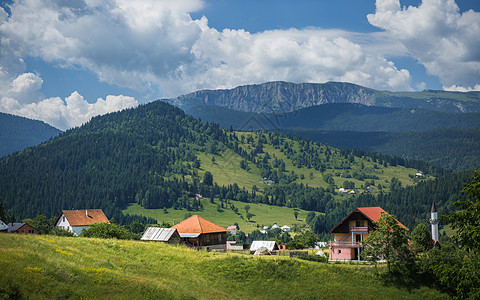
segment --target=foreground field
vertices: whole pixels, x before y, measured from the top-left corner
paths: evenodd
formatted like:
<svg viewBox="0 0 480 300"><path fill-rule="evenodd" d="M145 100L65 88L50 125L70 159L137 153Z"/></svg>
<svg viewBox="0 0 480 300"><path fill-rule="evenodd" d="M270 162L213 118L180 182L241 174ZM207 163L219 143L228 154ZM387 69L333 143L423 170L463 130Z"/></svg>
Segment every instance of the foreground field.
<svg viewBox="0 0 480 300"><path fill-rule="evenodd" d="M341 299L438 299L446 297L434 290L424 288L411 291L385 286L377 280L374 269L369 266L361 266L317 263L282 257L255 257L229 253L225 254L192 250L185 247L143 242L77 238L65 238L50 236L27 236L0 234L0 298L19 297L42 299L66 298L163 299L322 299L330 298Z"/></svg>

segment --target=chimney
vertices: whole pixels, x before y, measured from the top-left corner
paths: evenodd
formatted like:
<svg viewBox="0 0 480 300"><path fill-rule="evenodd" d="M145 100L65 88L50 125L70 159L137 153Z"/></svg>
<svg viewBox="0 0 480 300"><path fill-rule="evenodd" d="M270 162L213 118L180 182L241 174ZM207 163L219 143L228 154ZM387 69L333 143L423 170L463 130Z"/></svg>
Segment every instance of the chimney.
<svg viewBox="0 0 480 300"><path fill-rule="evenodd" d="M88 210L86 210L86 217L89 217L88 212Z"/></svg>

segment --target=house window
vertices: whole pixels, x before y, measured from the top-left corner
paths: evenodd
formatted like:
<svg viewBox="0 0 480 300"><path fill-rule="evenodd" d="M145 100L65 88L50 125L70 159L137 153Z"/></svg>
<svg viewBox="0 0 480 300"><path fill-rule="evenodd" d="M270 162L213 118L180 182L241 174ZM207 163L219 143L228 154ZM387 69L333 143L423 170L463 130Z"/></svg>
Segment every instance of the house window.
<svg viewBox="0 0 480 300"><path fill-rule="evenodd" d="M218 237L218 238L219 243L222 239L222 234L219 234Z"/></svg>
<svg viewBox="0 0 480 300"><path fill-rule="evenodd" d="M65 222L65 216L64 217L63 215L62 222Z"/></svg>
<svg viewBox="0 0 480 300"><path fill-rule="evenodd" d="M359 243L361 242L361 236L362 235L358 234L356 236L356 242Z"/></svg>
<svg viewBox="0 0 480 300"><path fill-rule="evenodd" d="M362 221L356 221L356 227L363 227L364 226L364 222Z"/></svg>
<svg viewBox="0 0 480 300"><path fill-rule="evenodd" d="M341 254L341 250L339 248L338 253L339 254Z"/></svg>

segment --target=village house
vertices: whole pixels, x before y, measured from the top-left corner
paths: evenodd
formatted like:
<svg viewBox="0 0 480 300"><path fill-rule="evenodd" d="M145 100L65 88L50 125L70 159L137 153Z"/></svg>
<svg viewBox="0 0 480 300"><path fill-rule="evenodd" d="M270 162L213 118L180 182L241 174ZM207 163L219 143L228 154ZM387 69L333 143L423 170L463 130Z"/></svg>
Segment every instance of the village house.
<svg viewBox="0 0 480 300"><path fill-rule="evenodd" d="M153 227L149 227L144 233L142 237L141 238L142 241L155 241L167 243L172 244L180 244L181 242L181 238L179 234L175 228L167 228Z"/></svg>
<svg viewBox="0 0 480 300"><path fill-rule="evenodd" d="M191 246L199 248L205 248L208 250L213 249L226 250L226 229L207 220L197 215L195 215L171 227L176 229L184 242Z"/></svg>
<svg viewBox="0 0 480 300"><path fill-rule="evenodd" d="M6 226L8 226L8 233L27 234L39 234L38 231L38 230L26 223L10 223Z"/></svg>
<svg viewBox="0 0 480 300"><path fill-rule="evenodd" d="M330 260L360 260L360 254L363 249L362 241L368 237L369 233L375 230L374 223L379 219L382 214L387 212L380 207L360 207L355 209L329 231L330 234L334 234L334 241L329 244L329 256ZM399 225L407 229L404 225L397 221Z"/></svg>
<svg viewBox="0 0 480 300"><path fill-rule="evenodd" d="M238 228L237 227L236 225L232 225L232 226L227 227L227 231L232 235L236 235L237 233Z"/></svg>
<svg viewBox="0 0 480 300"><path fill-rule="evenodd" d="M85 209L83 210L62 210L62 212L55 222L55 226L73 232L75 236L79 236L83 229L86 229L90 227L90 225L97 223L110 223L108 219L104 213L101 209Z"/></svg>
<svg viewBox="0 0 480 300"><path fill-rule="evenodd" d="M290 232L291 231L291 227L290 227L286 225L285 225L281 227L281 230L285 232Z"/></svg>

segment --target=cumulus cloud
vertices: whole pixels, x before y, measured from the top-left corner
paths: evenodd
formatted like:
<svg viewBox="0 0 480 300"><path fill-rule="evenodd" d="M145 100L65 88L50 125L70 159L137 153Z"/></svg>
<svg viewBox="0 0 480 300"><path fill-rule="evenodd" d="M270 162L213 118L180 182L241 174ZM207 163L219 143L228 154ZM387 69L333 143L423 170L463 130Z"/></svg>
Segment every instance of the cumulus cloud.
<svg viewBox="0 0 480 300"><path fill-rule="evenodd" d="M480 91L480 84L478 84L473 87L468 87L453 85L448 87L444 87L444 90L449 91L465 92L476 91Z"/></svg>
<svg viewBox="0 0 480 300"><path fill-rule="evenodd" d="M79 67L91 70L103 81L141 91L152 86L160 91L161 96L174 96L199 89L233 87L242 84L279 80L298 82L322 82L330 80L346 81L382 89L410 89L411 76L407 70L399 69L381 54L365 47L348 32L315 28L267 31L253 34L243 30L224 30L220 32L208 26L207 17L193 21L189 13L202 8L203 2L199 0L144 0L135 2L124 0L90 1L51 1L32 0L12 3L10 7L11 15L0 24L0 34L8 38L19 57L32 56L66 67Z"/></svg>
<svg viewBox="0 0 480 300"><path fill-rule="evenodd" d="M54 97L40 100L40 101L23 105L13 98L7 97L0 98L0 111L22 116L33 119L41 120L59 129L64 130L81 125L89 121L92 117L120 110L137 106L138 102L132 97L120 95L116 96L109 95L105 99L99 98L95 103L89 103L76 91L64 100L58 97Z"/></svg>
<svg viewBox="0 0 480 300"><path fill-rule="evenodd" d="M393 37L399 40L405 47L411 55L424 65L428 73L439 77L445 89L468 90L480 83L480 13L472 10L461 13L454 0L425 0L418 6L401 7L399 0L376 0L376 12L367 16L370 23L375 26L384 29Z"/></svg>

